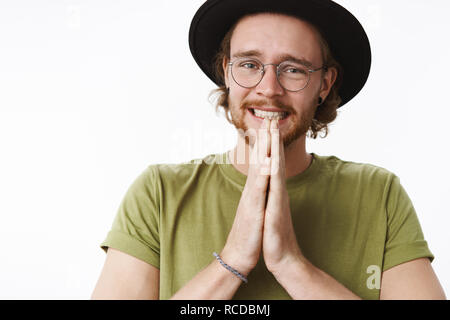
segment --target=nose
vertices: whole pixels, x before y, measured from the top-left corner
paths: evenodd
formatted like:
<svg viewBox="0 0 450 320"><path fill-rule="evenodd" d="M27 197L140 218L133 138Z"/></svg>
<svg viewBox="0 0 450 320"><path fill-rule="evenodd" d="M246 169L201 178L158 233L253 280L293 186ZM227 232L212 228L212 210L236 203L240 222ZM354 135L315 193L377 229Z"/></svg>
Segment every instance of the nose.
<svg viewBox="0 0 450 320"><path fill-rule="evenodd" d="M277 78L277 66L272 64L267 64L264 68L264 74L262 79L256 87L256 91L258 95L262 95L269 98L282 95L284 93L284 89L281 86Z"/></svg>

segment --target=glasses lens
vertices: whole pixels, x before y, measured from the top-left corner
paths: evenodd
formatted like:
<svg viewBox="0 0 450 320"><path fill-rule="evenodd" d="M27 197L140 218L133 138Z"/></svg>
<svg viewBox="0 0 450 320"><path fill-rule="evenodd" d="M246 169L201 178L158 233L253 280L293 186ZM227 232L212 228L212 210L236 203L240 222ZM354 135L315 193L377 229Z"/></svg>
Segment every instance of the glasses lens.
<svg viewBox="0 0 450 320"><path fill-rule="evenodd" d="M256 60L250 59L244 58L246 59L239 59L234 62L232 66L232 75L235 81L240 85L244 87L251 88L257 85L260 81L263 75L261 71L262 69L262 64Z"/></svg>
<svg viewBox="0 0 450 320"><path fill-rule="evenodd" d="M306 66L288 61L281 63L279 69L279 75L278 77L281 84L285 89L292 91L297 91L305 88L309 81L309 74L310 76L309 70Z"/></svg>
<svg viewBox="0 0 450 320"><path fill-rule="evenodd" d="M291 91L298 91L303 89L308 85L310 74L309 69L304 65L288 61L285 61L279 65L278 72L278 76L279 82L284 89ZM232 75L235 81L242 87L251 88L255 87L261 80L264 74L262 71L263 67L262 63L257 60L246 58L242 58L234 61L232 65Z"/></svg>

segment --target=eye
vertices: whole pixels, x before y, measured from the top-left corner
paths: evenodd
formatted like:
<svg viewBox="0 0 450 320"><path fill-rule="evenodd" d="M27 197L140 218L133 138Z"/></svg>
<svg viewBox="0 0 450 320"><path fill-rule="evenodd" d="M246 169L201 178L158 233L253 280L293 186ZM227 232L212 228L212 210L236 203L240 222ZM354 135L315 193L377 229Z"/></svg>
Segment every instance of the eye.
<svg viewBox="0 0 450 320"><path fill-rule="evenodd" d="M255 62L251 61L244 61L246 62L241 62L239 65L240 68L249 69L260 69L259 64Z"/></svg>
<svg viewBox="0 0 450 320"><path fill-rule="evenodd" d="M303 68L294 67L290 66L286 66L288 67L283 68L283 72L289 73L300 74L305 74L308 72Z"/></svg>

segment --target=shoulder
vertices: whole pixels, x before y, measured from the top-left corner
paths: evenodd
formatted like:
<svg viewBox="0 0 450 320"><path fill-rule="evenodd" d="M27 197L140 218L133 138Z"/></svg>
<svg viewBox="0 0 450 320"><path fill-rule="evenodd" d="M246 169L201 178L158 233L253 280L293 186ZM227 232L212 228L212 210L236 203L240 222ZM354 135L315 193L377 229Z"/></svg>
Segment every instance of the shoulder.
<svg viewBox="0 0 450 320"><path fill-rule="evenodd" d="M162 163L152 164L147 167L144 171L144 175L157 181L162 181L175 180L179 182L191 179L192 177L211 170L215 169L215 164L220 163L220 154L210 154L202 158L196 158L185 162L175 163Z"/></svg>
<svg viewBox="0 0 450 320"><path fill-rule="evenodd" d="M390 186L392 182L397 176L391 171L381 166L370 163L345 160L333 155L327 156L318 156L321 166L322 173L327 173L327 176L332 177L343 183L355 183L356 185L367 184L373 187L385 188Z"/></svg>

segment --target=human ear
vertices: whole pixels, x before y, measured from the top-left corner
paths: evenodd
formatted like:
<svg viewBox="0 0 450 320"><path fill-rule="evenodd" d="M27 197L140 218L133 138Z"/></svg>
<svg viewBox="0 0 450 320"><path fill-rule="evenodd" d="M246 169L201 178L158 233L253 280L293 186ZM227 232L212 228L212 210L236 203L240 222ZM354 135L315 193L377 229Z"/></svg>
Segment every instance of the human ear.
<svg viewBox="0 0 450 320"><path fill-rule="evenodd" d="M329 93L332 87L336 81L338 73L337 68L333 67L328 68L328 69L323 77L322 82L320 93L319 93L323 100L325 100Z"/></svg>
<svg viewBox="0 0 450 320"><path fill-rule="evenodd" d="M225 55L222 62L222 69L223 71L225 84L226 88L229 88L230 86L229 77L228 66L229 60Z"/></svg>

